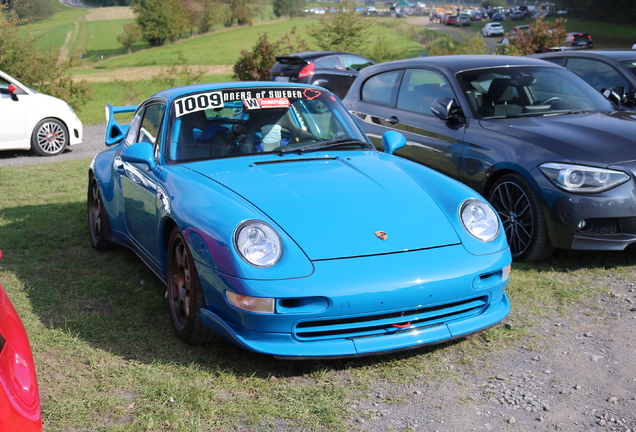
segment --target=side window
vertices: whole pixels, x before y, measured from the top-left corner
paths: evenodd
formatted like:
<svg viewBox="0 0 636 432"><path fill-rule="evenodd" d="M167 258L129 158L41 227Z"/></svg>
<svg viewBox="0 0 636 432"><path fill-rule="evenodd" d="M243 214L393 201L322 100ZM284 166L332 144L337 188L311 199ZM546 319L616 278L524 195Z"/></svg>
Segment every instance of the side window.
<svg viewBox="0 0 636 432"><path fill-rule="evenodd" d="M157 103L146 107L145 109L136 113L132 121L125 139L126 146L139 142L147 142L153 144L156 153L158 152L159 142L159 132L165 108L164 104Z"/></svg>
<svg viewBox="0 0 636 432"><path fill-rule="evenodd" d="M357 56L346 55L342 55L341 58L343 64L346 70L359 71L366 67L371 65L373 63L368 60L364 58Z"/></svg>
<svg viewBox="0 0 636 432"><path fill-rule="evenodd" d="M448 83L444 77L438 73L430 70L422 69L406 69L399 90L397 102L397 108L428 115L433 115L431 111L431 107L435 99L439 97L446 97L453 98L454 94Z"/></svg>
<svg viewBox="0 0 636 432"><path fill-rule="evenodd" d="M342 66L340 60L338 56L330 56L332 57L328 57L320 59L314 62L316 67L318 67L324 69L335 69L342 70Z"/></svg>
<svg viewBox="0 0 636 432"><path fill-rule="evenodd" d="M598 60L579 58L570 58L567 63L566 67L576 73L600 91L615 86L623 86L626 91L629 90L629 84L614 68L607 64Z"/></svg>
<svg viewBox="0 0 636 432"><path fill-rule="evenodd" d="M395 93L398 87L401 74L401 70L395 70L372 76L363 83L361 94L361 99L368 102L386 105L394 105Z"/></svg>

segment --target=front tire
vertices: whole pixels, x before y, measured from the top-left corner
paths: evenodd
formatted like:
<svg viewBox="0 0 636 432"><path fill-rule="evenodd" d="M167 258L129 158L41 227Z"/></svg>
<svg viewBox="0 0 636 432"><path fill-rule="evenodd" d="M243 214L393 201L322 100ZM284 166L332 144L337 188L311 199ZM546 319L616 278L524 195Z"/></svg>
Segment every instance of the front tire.
<svg viewBox="0 0 636 432"><path fill-rule="evenodd" d="M96 250L103 251L108 249L113 245L110 239L111 235L111 228L108 216L102 200L101 195L97 181L92 173L89 178L87 198L87 216L89 228L89 232L92 245Z"/></svg>
<svg viewBox="0 0 636 432"><path fill-rule="evenodd" d="M176 226L172 232L169 243L168 256L167 294L174 328L179 338L187 343L195 345L207 343L212 341L217 337L214 333L203 325L200 318L200 308L206 305L198 274L191 254L181 231Z"/></svg>
<svg viewBox="0 0 636 432"><path fill-rule="evenodd" d="M541 205L538 195L526 179L517 173L511 173L504 176L497 180L490 192L488 199L501 218L513 259L519 262L535 262L546 258L554 251L549 240L545 218L541 209Z"/></svg>
<svg viewBox="0 0 636 432"><path fill-rule="evenodd" d="M34 129L31 138L31 149L37 154L43 156L53 156L62 153L67 147L69 140L69 135L66 126L59 120L51 118L47 118L39 122Z"/></svg>

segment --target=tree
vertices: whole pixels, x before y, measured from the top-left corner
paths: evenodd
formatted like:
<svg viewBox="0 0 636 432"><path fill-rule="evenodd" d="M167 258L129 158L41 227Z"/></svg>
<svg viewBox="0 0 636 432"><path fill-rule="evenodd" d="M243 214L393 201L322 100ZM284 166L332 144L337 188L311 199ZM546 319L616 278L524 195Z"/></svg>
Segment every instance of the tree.
<svg viewBox="0 0 636 432"><path fill-rule="evenodd" d="M224 26L229 27L235 24L242 25L250 24L253 22L253 18L256 14L256 9L255 0L227 0L223 2L229 9L229 14Z"/></svg>
<svg viewBox="0 0 636 432"><path fill-rule="evenodd" d="M305 0L273 0L272 4L273 8L273 13L278 17L285 16L292 17L299 16L303 15L303 9L305 4Z"/></svg>
<svg viewBox="0 0 636 432"><path fill-rule="evenodd" d="M117 41L123 45L129 53L132 51L132 45L142 39L142 30L136 22L124 24L123 28L123 32L117 37Z"/></svg>
<svg viewBox="0 0 636 432"><path fill-rule="evenodd" d="M9 9L15 11L20 19L29 21L29 22L45 20L51 17L55 11L53 6L49 0L13 0L6 3L9 7Z"/></svg>
<svg viewBox="0 0 636 432"><path fill-rule="evenodd" d="M517 34L515 37L508 37L509 44L503 46L503 52L508 55L517 55L521 56L535 53L551 47L562 46L565 42L567 34L565 24L566 21L561 17L551 22L546 21L542 18L537 18L533 23L529 24L530 31Z"/></svg>
<svg viewBox="0 0 636 432"><path fill-rule="evenodd" d="M189 21L187 13L182 6L177 0L135 0L133 7L133 11L136 16L136 22L142 30L142 37L146 40L153 46L160 46L164 44L167 39L174 39L180 34L187 30Z"/></svg>
<svg viewBox="0 0 636 432"><path fill-rule="evenodd" d="M242 50L238 61L234 64L233 69L234 73L233 78L243 81L265 81L269 80L269 71L275 62L277 56L297 52L306 51L309 49L305 41L300 38L296 33L295 26L290 32L286 34L278 41L274 43L269 42L267 33L260 35L258 40L251 53Z"/></svg>
<svg viewBox="0 0 636 432"><path fill-rule="evenodd" d="M333 50L351 52L355 52L365 43L368 38L367 34L371 23L355 11L355 4L351 2L342 2L337 12L322 15L317 25L313 25L308 28L308 34L315 39L318 46L324 50Z"/></svg>
<svg viewBox="0 0 636 432"><path fill-rule="evenodd" d="M0 69L37 91L57 97L66 101L75 109L79 108L92 98L90 86L84 81L76 82L66 74L71 65L71 61L63 63L59 62L59 50L51 49L47 52L43 52L38 49L36 44L40 37L32 37L28 27L24 28L25 21L19 18L14 10L6 12L0 10Z"/></svg>

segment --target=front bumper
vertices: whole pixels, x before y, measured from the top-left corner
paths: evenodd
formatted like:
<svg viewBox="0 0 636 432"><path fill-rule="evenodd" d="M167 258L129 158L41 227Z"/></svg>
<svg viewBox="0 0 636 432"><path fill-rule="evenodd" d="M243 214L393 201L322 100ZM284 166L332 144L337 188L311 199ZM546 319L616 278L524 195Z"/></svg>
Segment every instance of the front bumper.
<svg viewBox="0 0 636 432"><path fill-rule="evenodd" d="M560 249L585 250L622 250L636 241L636 185L633 179L615 188L602 193L590 194L576 194L568 193L557 188L538 171L535 176L546 206L544 210L546 216L548 232L553 246Z"/></svg>
<svg viewBox="0 0 636 432"><path fill-rule="evenodd" d="M219 274L208 268L199 270L209 308L201 310L201 319L207 327L244 349L285 358L303 359L310 358L361 356L415 348L466 336L497 324L509 314L510 304L504 292L508 280L503 269L510 264L509 250L483 256L472 256L460 245L380 256L314 262L316 270L310 277L288 280L264 281L240 280ZM233 308L225 300L224 292L226 288L245 295L277 298L277 312L273 314L250 313ZM281 300L300 299L298 308L281 306Z"/></svg>

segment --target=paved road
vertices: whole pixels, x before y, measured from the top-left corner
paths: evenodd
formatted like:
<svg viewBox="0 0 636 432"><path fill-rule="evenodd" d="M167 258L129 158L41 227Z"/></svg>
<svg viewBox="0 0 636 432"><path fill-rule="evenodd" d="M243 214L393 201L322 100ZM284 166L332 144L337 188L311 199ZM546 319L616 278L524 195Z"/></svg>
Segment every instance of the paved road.
<svg viewBox="0 0 636 432"><path fill-rule="evenodd" d="M428 16L415 16L406 18L406 21L412 25L423 26L431 30L438 31L460 40L467 36L475 34L475 29L453 27L438 23L430 22ZM496 46L501 37L483 37L483 39L491 53L495 53Z"/></svg>
<svg viewBox="0 0 636 432"><path fill-rule="evenodd" d="M54 162L77 159L92 159L94 155L106 148L104 143L105 125L100 125L84 126L84 132L83 143L81 144L68 147L62 154L50 157L36 156L32 152L24 150L12 150L0 151L0 167L19 166L29 165Z"/></svg>

